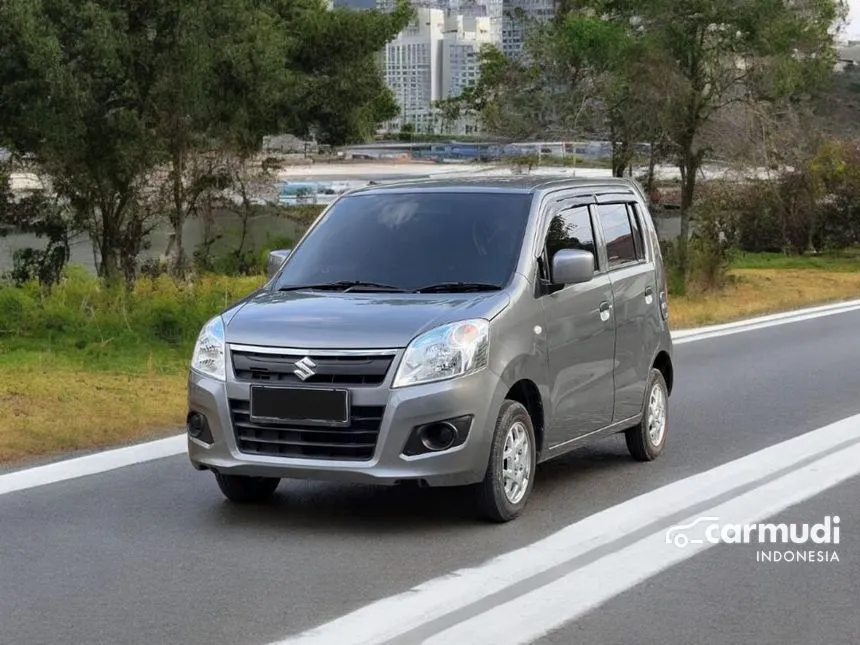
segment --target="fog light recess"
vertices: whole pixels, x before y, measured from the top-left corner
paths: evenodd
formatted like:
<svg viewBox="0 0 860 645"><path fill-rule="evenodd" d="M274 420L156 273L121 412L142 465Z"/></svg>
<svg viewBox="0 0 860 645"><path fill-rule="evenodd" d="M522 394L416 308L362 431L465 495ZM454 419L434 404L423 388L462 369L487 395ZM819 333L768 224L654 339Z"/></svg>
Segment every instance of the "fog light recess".
<svg viewBox="0 0 860 645"><path fill-rule="evenodd" d="M189 412L187 419L187 424L186 429L189 436L197 440L210 445L214 442L208 422L207 418L203 414L196 412Z"/></svg>
<svg viewBox="0 0 860 645"><path fill-rule="evenodd" d="M415 427L410 434L403 451L404 456L414 456L431 453L443 452L461 445L466 441L471 426L472 416L463 416L457 418L437 421Z"/></svg>

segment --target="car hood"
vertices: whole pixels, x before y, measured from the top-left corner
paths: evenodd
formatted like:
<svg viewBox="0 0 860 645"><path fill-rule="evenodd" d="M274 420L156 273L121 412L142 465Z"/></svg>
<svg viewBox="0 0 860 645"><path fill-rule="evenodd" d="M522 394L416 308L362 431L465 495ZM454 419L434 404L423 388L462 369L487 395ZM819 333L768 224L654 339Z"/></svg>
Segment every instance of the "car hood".
<svg viewBox="0 0 860 645"><path fill-rule="evenodd" d="M431 294L296 292L261 291L249 297L226 321L226 338L229 343L276 347L289 347L315 349L362 349L403 348L417 335L441 324L472 318L493 318L507 306L509 299L505 292L470 294Z"/></svg>

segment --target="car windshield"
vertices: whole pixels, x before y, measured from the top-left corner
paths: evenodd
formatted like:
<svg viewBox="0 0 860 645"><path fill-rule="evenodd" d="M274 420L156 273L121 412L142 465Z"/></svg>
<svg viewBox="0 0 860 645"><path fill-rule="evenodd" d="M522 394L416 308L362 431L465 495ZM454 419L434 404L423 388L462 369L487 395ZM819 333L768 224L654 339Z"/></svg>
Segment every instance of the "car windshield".
<svg viewBox="0 0 860 645"><path fill-rule="evenodd" d="M341 286L351 290L456 291L481 291L504 287L515 269L529 215L532 195L517 193L384 193L347 196L338 201L289 258L274 288Z"/></svg>

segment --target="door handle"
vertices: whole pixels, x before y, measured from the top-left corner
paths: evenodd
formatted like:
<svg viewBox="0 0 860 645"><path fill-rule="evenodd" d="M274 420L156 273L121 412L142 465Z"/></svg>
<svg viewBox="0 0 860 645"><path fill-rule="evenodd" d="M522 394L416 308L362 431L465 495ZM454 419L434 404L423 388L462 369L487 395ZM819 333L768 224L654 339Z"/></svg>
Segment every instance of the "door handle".
<svg viewBox="0 0 860 645"><path fill-rule="evenodd" d="M645 299L647 304L651 304L653 301L654 291L653 287L649 285L645 289L644 296L645 294Z"/></svg>
<svg viewBox="0 0 860 645"><path fill-rule="evenodd" d="M612 306L610 302L605 301L600 304L599 309L599 314L602 321L605 322L609 320L611 313Z"/></svg>

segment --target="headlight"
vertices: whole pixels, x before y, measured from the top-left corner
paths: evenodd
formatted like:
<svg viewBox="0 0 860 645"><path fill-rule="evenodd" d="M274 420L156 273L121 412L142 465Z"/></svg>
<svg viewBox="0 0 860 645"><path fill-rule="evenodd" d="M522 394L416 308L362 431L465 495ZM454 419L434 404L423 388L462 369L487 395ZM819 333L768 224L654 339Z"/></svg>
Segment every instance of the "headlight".
<svg viewBox="0 0 860 645"><path fill-rule="evenodd" d="M222 381L226 379L225 342L225 333L223 319L219 315L208 322L202 329L195 346L192 359L192 369Z"/></svg>
<svg viewBox="0 0 860 645"><path fill-rule="evenodd" d="M394 379L393 388L401 387L443 380L472 373L487 366L489 342L489 321L482 319L474 319L443 325L418 336L407 347Z"/></svg>

